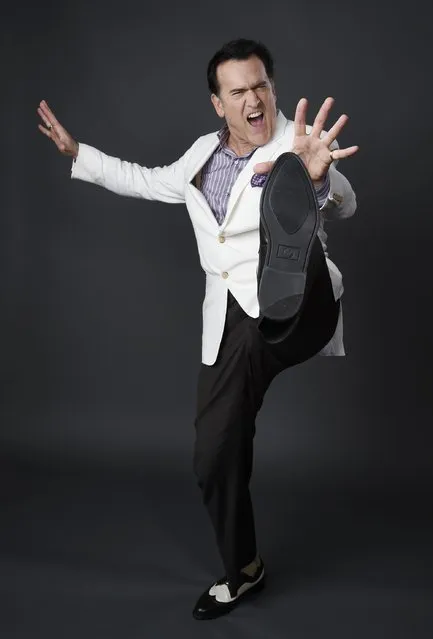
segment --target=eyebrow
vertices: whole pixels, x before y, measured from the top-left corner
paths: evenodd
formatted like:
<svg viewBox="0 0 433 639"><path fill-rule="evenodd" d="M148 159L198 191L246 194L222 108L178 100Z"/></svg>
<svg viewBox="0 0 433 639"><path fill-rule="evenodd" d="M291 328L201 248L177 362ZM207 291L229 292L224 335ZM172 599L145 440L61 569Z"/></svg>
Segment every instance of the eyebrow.
<svg viewBox="0 0 433 639"><path fill-rule="evenodd" d="M267 84L267 81L265 80L257 83L252 87L250 88L255 89ZM240 87L242 88L235 88L229 91L230 94L237 92L248 90L244 87Z"/></svg>

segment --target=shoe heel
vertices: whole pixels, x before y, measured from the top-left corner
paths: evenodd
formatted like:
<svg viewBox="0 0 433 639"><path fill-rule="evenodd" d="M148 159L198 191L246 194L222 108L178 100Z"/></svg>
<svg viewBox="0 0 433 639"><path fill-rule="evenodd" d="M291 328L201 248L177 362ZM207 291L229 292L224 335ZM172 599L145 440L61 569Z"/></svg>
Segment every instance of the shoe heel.
<svg viewBox="0 0 433 639"><path fill-rule="evenodd" d="M299 310L302 303L306 282L306 276L303 272L297 273L286 273L270 267L265 266L263 270L259 288L259 293L260 304L263 316L273 320L283 320L292 318Z"/></svg>

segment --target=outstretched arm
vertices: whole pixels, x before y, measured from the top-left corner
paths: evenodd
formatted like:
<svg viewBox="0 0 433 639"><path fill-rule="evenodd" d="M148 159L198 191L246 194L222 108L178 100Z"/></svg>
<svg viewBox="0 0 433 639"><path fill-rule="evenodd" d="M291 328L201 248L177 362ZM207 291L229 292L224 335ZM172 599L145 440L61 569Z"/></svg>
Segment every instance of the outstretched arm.
<svg viewBox="0 0 433 639"><path fill-rule="evenodd" d="M72 166L71 173L71 179L78 179L99 185L119 195L160 201L170 203L181 203L185 202L184 191L185 161L188 151L179 159L168 166L149 168L108 155L91 146L80 142L78 155Z"/></svg>
<svg viewBox="0 0 433 639"><path fill-rule="evenodd" d="M41 101L38 112L46 126L38 125L39 129L54 142L62 155L73 157L71 172L71 179L80 179L103 187L120 195L161 201L171 203L184 203L184 167L189 150L178 160L168 166L148 168L107 155L92 146L76 142L60 123L45 101Z"/></svg>

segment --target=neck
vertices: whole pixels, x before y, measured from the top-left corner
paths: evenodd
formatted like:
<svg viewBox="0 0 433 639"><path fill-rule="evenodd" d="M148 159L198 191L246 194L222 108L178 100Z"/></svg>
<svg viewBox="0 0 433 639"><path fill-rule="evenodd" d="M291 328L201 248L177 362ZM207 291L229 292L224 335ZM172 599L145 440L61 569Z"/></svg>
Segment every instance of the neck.
<svg viewBox="0 0 433 639"><path fill-rule="evenodd" d="M249 153L257 147L248 142L243 142L235 139L231 132L227 141L227 146L235 153L239 156L243 156Z"/></svg>

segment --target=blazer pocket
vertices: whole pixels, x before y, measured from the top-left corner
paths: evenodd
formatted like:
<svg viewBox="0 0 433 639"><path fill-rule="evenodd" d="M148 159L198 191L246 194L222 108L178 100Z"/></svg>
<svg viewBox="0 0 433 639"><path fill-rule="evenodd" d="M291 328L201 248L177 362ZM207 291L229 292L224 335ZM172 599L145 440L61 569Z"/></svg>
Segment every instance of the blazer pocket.
<svg viewBox="0 0 433 639"><path fill-rule="evenodd" d="M252 177L251 176L250 185L253 187L263 187L268 177L268 174L260 174L254 173Z"/></svg>

